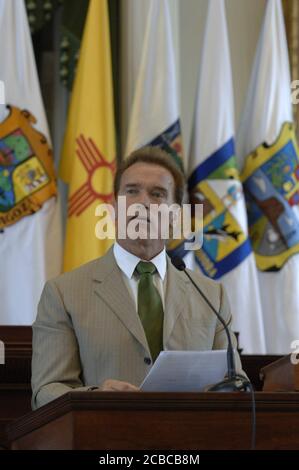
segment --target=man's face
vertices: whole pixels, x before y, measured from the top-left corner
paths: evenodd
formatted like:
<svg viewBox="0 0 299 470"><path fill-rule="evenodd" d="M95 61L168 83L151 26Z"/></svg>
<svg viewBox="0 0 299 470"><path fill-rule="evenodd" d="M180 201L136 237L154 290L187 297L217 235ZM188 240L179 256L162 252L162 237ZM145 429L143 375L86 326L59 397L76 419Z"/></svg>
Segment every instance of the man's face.
<svg viewBox="0 0 299 470"><path fill-rule="evenodd" d="M143 231L149 235L150 225L153 220L150 211L150 204L158 205L164 204L168 206L175 203L174 197L175 189L175 183L172 174L165 168L161 166L153 164L149 164L140 162L132 165L122 174L118 196L125 197L127 208L133 204L139 206L143 206L143 211L144 215L131 214L126 216L126 228L133 221L142 229L143 225ZM117 222L120 215L116 206L116 216ZM158 238L160 238L160 231L158 228Z"/></svg>

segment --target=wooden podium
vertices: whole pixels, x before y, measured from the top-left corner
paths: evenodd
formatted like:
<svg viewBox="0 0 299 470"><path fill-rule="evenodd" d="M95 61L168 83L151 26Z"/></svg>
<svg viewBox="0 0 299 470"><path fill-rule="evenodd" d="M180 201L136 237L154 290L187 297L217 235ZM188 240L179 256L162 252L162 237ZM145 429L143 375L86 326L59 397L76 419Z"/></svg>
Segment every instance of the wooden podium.
<svg viewBox="0 0 299 470"><path fill-rule="evenodd" d="M137 450L162 450L249 449L251 444L251 397L249 393L194 393L98 392L71 392L41 408L24 416L8 426L8 437L12 449L58 449ZM255 396L257 417L256 442L256 449L299 449L299 393L277 393L257 392Z"/></svg>
<svg viewBox="0 0 299 470"><path fill-rule="evenodd" d="M262 368L260 372L260 378L263 382L263 391L294 391L299 392L299 363L293 364L291 355L287 355L277 360Z"/></svg>
<svg viewBox="0 0 299 470"><path fill-rule="evenodd" d="M73 392L64 396L34 412L30 412L31 341L31 327L0 326L0 338L5 344L5 364L0 367L0 449L8 446L8 437L12 448L17 449L188 449L245 449L250 447L251 427L251 399L249 394L224 394L220 393L192 394L115 393L91 392ZM298 367L291 364L289 357L283 358L276 356L242 356L243 367L256 389L257 417L257 449L299 449L299 394L289 390L299 390L299 376ZM262 385L259 374L261 368L264 381L264 393L260 392ZM277 393L280 389L288 392Z"/></svg>

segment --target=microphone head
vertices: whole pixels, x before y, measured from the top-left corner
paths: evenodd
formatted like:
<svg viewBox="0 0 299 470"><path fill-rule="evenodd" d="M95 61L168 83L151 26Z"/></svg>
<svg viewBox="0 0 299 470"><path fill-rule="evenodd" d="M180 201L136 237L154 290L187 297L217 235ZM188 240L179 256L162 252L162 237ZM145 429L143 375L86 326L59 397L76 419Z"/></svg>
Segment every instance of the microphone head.
<svg viewBox="0 0 299 470"><path fill-rule="evenodd" d="M171 258L172 263L178 270L183 271L185 270L186 266L184 261L178 256L173 256L175 257Z"/></svg>

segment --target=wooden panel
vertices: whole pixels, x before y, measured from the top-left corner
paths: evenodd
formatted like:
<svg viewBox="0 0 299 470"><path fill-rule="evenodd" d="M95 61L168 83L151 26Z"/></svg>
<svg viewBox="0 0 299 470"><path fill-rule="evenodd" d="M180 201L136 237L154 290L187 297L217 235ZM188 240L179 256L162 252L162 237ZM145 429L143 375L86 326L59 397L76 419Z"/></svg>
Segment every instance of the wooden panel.
<svg viewBox="0 0 299 470"><path fill-rule="evenodd" d="M260 372L260 376L264 378L264 382L263 391L294 391L299 392L299 364L293 364L291 360L291 355L288 355L262 368Z"/></svg>
<svg viewBox="0 0 299 470"><path fill-rule="evenodd" d="M24 450L28 449L43 450L49 450L56 449L54 450L73 449L73 418L71 412L48 423L47 426L39 427L26 435L22 437L22 439L17 440L10 445L11 450Z"/></svg>
<svg viewBox="0 0 299 470"><path fill-rule="evenodd" d="M4 342L5 350L5 365L1 365L0 384L11 384L15 383L20 384L30 383L31 373L32 341L32 328L25 326L0 326L0 340Z"/></svg>
<svg viewBox="0 0 299 470"><path fill-rule="evenodd" d="M242 365L244 370L248 376L254 387L258 391L262 391L263 386L263 382L260 377L260 370L264 367L281 358L283 356L277 355L243 355L241 357Z"/></svg>
<svg viewBox="0 0 299 470"><path fill-rule="evenodd" d="M15 449L36 449L49 448L49 441L53 449L143 449L249 449L251 444L251 398L249 393L167 393L113 392L72 392L62 397L19 420L13 425L9 426L9 435ZM257 449L299 449L299 395L292 393L270 393L256 392L257 425Z"/></svg>
<svg viewBox="0 0 299 470"><path fill-rule="evenodd" d="M32 341L32 329L28 326L0 326L0 340L4 342L5 350L5 364L0 366L0 446L6 446L5 429L8 423L17 418L25 414L31 410L31 385L30 387L31 373Z"/></svg>
<svg viewBox="0 0 299 470"><path fill-rule="evenodd" d="M29 412L31 409L30 401L31 397L31 389L30 385L31 375L32 337L32 330L30 326L0 326L0 338L5 344L5 352L6 362L4 366L0 364L0 445L7 445L4 431L7 424L13 420ZM276 356L242 355L242 361L243 367L251 380L256 390L262 390L262 385L259 376L259 372L261 368L281 357L282 356Z"/></svg>

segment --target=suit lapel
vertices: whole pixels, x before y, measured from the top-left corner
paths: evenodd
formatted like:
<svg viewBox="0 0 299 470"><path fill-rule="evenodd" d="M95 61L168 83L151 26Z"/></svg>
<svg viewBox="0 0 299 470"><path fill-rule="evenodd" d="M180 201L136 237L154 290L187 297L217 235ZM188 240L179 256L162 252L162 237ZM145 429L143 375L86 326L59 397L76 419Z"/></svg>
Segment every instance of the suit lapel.
<svg viewBox="0 0 299 470"><path fill-rule="evenodd" d="M166 298L165 302L164 325L164 336L163 340L165 346L166 345L173 330L175 324L186 307L187 303L186 287L188 283L188 279L185 279L185 275L176 269L172 264L168 256L167 259L167 275Z"/></svg>
<svg viewBox="0 0 299 470"><path fill-rule="evenodd" d="M104 257L99 259L94 272L94 288L95 294L101 298L113 311L118 316L120 320L133 335L143 346L147 351L150 356L150 353L144 331L143 327L136 311L135 305L125 284L120 270L116 263L113 252L113 248L111 248Z"/></svg>
<svg viewBox="0 0 299 470"><path fill-rule="evenodd" d="M112 247L105 256L99 259L95 266L95 270L93 275L95 295L99 296L113 311L119 318L120 320L145 349L150 356L149 348L147 342L143 327L136 311L135 305L125 284L120 270L117 265L114 256ZM188 282L183 273L179 272L172 264L168 256L167 259L167 279L165 305L163 335L163 342L166 346L175 324L186 307L187 303L186 287Z"/></svg>

